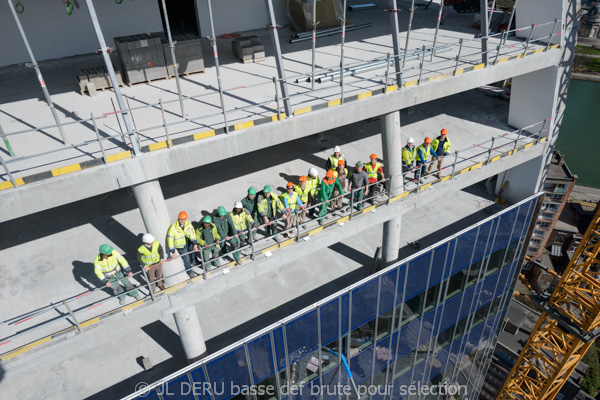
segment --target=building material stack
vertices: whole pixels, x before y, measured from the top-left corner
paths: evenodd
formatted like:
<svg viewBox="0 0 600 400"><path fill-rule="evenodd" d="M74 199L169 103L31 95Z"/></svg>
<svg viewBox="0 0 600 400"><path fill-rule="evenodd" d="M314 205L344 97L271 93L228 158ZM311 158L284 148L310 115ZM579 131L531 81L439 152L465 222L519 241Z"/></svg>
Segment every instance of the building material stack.
<svg viewBox="0 0 600 400"><path fill-rule="evenodd" d="M174 35L173 40L175 43L175 55L178 66L178 72L180 75L200 72L204 72L204 65L201 44L201 39L197 36L193 34L182 34L180 35ZM170 46L167 39L163 37L162 42L164 57L167 64L168 75L171 77L175 75L172 59Z"/></svg>
<svg viewBox="0 0 600 400"><path fill-rule="evenodd" d="M81 69L79 75L77 76L80 92L83 95L86 90L90 96L94 96L97 90L103 90L112 88L112 84L107 70L105 66L99 66L95 67ZM119 86L123 85L120 71L115 68L115 75Z"/></svg>
<svg viewBox="0 0 600 400"><path fill-rule="evenodd" d="M114 39L118 52L121 65L126 81L129 85L141 82L147 82L153 80L167 77L167 73L166 62L161 41L160 34L137 34L132 36L115 37Z"/></svg>
<svg viewBox="0 0 600 400"><path fill-rule="evenodd" d="M265 60L265 52L264 47L261 43L257 36L248 36L244 37L240 37L233 40L232 45L234 55L238 57L244 64L252 62L257 62Z"/></svg>

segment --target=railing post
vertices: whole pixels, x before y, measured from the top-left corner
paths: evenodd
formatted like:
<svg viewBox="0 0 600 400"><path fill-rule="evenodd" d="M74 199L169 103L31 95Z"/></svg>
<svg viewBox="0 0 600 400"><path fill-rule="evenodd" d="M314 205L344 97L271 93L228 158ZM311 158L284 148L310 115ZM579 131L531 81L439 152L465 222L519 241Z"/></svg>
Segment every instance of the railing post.
<svg viewBox="0 0 600 400"><path fill-rule="evenodd" d="M294 212L296 219L296 223L297 237L297 241L301 240L300 239L300 232L299 213L299 209L297 209L295 213Z"/></svg>
<svg viewBox="0 0 600 400"><path fill-rule="evenodd" d="M249 234L249 238L251 249L251 255L253 262L255 259L255 253L253 235L252 228L250 225L250 227L248 230Z"/></svg>
<svg viewBox="0 0 600 400"><path fill-rule="evenodd" d="M462 49L463 45L463 40L462 37L459 41L459 48L458 53L456 57L455 67L454 69L453 76L457 75L456 74Z"/></svg>
<svg viewBox="0 0 600 400"><path fill-rule="evenodd" d="M423 70L425 59L425 51L426 47L424 44L422 47L422 57L420 65L420 70L419 74L418 83L419 85L421 82L421 81Z"/></svg>
<svg viewBox="0 0 600 400"><path fill-rule="evenodd" d="M548 42L544 51L546 51L548 50L551 43L551 41L555 33L556 27L557 27L558 19L556 18L555 17L554 24L552 31L549 36L548 41Z"/></svg>
<svg viewBox="0 0 600 400"><path fill-rule="evenodd" d="M419 166L418 172L417 185L417 193L419 192L422 175L422 170L424 165L426 167L427 164L426 163L424 164Z"/></svg>
<svg viewBox="0 0 600 400"><path fill-rule="evenodd" d="M273 81L275 88L275 97L277 106L277 110L278 120L281 121L281 106L279 93L277 79L276 77L273 77Z"/></svg>
<svg viewBox="0 0 600 400"><path fill-rule="evenodd" d="M64 305L68 311L71 317L75 323L77 327L77 328L81 333L82 329L81 326L74 314L73 314L71 309L66 300L62 300Z"/></svg>
<svg viewBox="0 0 600 400"><path fill-rule="evenodd" d="M496 65L498 60L499 55L501 47L501 42L497 45L497 49L493 65ZM503 35L505 31L503 29L502 34Z"/></svg>
<svg viewBox="0 0 600 400"><path fill-rule="evenodd" d="M354 210L354 197L355 191L358 189L352 188L350 194L351 194L350 201L350 214L349 219L352 220L352 218Z"/></svg>
<svg viewBox="0 0 600 400"><path fill-rule="evenodd" d="M515 141L515 145L514 145L512 153L514 153L515 152L518 145L518 143L520 139L522 132L523 129L522 128L518 130L518 136L516 140Z"/></svg>
<svg viewBox="0 0 600 400"><path fill-rule="evenodd" d="M389 180L388 194L387 205L389 205L392 197L393 178L394 177L390 175Z"/></svg>
<svg viewBox="0 0 600 400"><path fill-rule="evenodd" d="M1 124L0 127L0 135L2 138L6 146L10 156L13 157L15 156L15 153L14 153L10 143L4 131L3 130Z"/></svg>
<svg viewBox="0 0 600 400"><path fill-rule="evenodd" d="M159 102L161 111L162 121L163 119L163 124L165 131L167 143L167 147L171 148L171 143L168 129L167 125L166 120L162 98L159 98Z"/></svg>
<svg viewBox="0 0 600 400"><path fill-rule="evenodd" d="M526 55L530 41L532 37L534 30L535 26L536 25L532 23L531 26L530 33L528 38L526 42L524 51L521 57L523 57Z"/></svg>
<svg viewBox="0 0 600 400"><path fill-rule="evenodd" d="M207 270L206 265L203 254L204 247L200 247L202 248L199 248L199 252L200 256L201 264L203 272L203 280L207 280Z"/></svg>
<svg viewBox="0 0 600 400"><path fill-rule="evenodd" d="M387 63L385 75L385 82L384 95L387 91L387 89L389 80L389 76L390 64L391 56L389 52L387 54ZM398 89L400 89L400 86L398 86Z"/></svg>
<svg viewBox="0 0 600 400"><path fill-rule="evenodd" d="M502 44L505 44L508 37L509 32L510 32L516 9L518 1L519 0L515 0L513 7L513 9L510 16L507 28L507 32L503 36L502 40Z"/></svg>
<svg viewBox="0 0 600 400"><path fill-rule="evenodd" d="M451 175L451 179L454 179L454 175L457 162L458 156L458 151L455 151L455 159L453 163Z"/></svg>
<svg viewBox="0 0 600 400"><path fill-rule="evenodd" d="M215 68L217 76L217 80L219 91L220 100L225 126L225 131L228 135L229 131L229 128L224 99L219 60L218 55L218 51L217 47L212 8L211 0L208 0L207 2L209 14L209 20L210 24L211 34L208 38L211 42L213 50L215 64Z"/></svg>
<svg viewBox="0 0 600 400"><path fill-rule="evenodd" d="M142 271L144 277L146 281L147 286L149 290L149 291L152 301L155 301L155 297L149 280L145 267L141 267Z"/></svg>
<svg viewBox="0 0 600 400"><path fill-rule="evenodd" d="M105 152L105 150L100 137L99 132L95 118L93 113L90 113L90 117L92 121L97 139L98 142L100 147L103 159L105 164L107 164L107 158Z"/></svg>
<svg viewBox="0 0 600 400"><path fill-rule="evenodd" d="M490 162L491 156L494 146L495 141L495 137L493 137L492 140L491 146L488 153L488 157L486 163L487 166Z"/></svg>
<svg viewBox="0 0 600 400"><path fill-rule="evenodd" d="M540 140L541 140L541 136L545 128L545 126L548 120L546 118L543 122L542 128L541 129L538 134L537 140L536 141L536 145L539 144Z"/></svg>

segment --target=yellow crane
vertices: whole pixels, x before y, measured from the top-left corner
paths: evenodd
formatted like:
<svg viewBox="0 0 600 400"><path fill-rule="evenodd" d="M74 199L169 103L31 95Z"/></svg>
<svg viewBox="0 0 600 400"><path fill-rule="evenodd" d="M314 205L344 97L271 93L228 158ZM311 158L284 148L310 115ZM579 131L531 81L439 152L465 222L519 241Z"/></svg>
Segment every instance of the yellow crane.
<svg viewBox="0 0 600 400"><path fill-rule="evenodd" d="M600 202L596 208L592 221L552 295L542 302L545 311L541 316L502 388L498 397L499 400L517 399L522 400L553 400L600 332L600 261L598 257L600 249Z"/></svg>

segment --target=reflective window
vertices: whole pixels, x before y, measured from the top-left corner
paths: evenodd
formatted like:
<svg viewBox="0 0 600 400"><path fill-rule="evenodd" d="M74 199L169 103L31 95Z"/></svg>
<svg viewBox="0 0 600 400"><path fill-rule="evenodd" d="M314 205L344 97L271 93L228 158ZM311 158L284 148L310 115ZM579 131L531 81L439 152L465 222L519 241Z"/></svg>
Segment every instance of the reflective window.
<svg viewBox="0 0 600 400"><path fill-rule="evenodd" d="M467 282L468 268L466 268L453 275L448 279L448 286L446 295L445 300L448 300L456 296L462 292L465 288L466 282Z"/></svg>
<svg viewBox="0 0 600 400"><path fill-rule="evenodd" d="M350 348L351 346L350 355L352 356L364 350L373 344L375 328L375 318L352 331L351 335Z"/></svg>
<svg viewBox="0 0 600 400"><path fill-rule="evenodd" d="M408 300L404 303L402 321L402 326L403 326L419 317L421 314L422 308L423 306L424 292L421 293L414 297Z"/></svg>

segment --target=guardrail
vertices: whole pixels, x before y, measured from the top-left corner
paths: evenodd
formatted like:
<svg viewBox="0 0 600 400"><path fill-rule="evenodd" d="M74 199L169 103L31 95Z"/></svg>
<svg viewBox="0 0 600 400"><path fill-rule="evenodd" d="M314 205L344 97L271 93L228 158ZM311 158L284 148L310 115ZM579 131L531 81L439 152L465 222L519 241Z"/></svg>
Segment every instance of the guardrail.
<svg viewBox="0 0 600 400"><path fill-rule="evenodd" d="M323 224L326 226L350 220L377 207L386 206L409 195L418 193L437 182L442 182L497 161L502 158L546 141L548 118L523 128L496 136L491 139L445 156L453 161L440 170L441 178L422 184L420 172L420 168L416 167L399 175L387 177L383 180L369 185L370 196L366 196L361 200L356 198L355 194L364 188L354 188L331 200L342 199L342 210L336 211L340 218ZM307 221L303 222L296 218L295 234L281 243L272 245L273 236L264 236L256 241L252 235L265 230L267 224L252 226L242 233L248 235L248 244L213 259L205 260L201 248L197 257L198 265L150 283L144 270L133 273L135 278L139 278L142 283L127 291L122 292L118 296L124 295L143 288L148 290L147 298L136 302L141 305L146 301L156 301L156 297L178 290L182 284L176 285L154 295L150 284L159 282L176 275L184 274L195 268L202 268L201 277L189 279L185 284L199 280L207 280L212 273L208 265L216 260L224 264L214 270L218 273L233 265L232 252L238 252L254 260L261 254L269 252L277 247L300 241L321 227L301 229L301 225L314 225L320 218L310 216L311 211L318 210L324 203L318 203L306 208ZM93 293L103 290L104 286L59 301L47 306L1 322L0 326L16 326L54 310L60 315L37 325L0 340L0 347L24 335L40 329L58 321L70 321L71 328L81 332L90 322L79 322L78 316L116 297L112 295L86 304L75 307L76 303ZM270 222L278 225L284 223L287 217L282 216ZM2 360L10 358L15 349L1 356ZM187 256L196 252L192 251L178 256ZM360 210L356 210L368 203L372 204ZM282 234L287 231L281 228L278 234ZM436 159L424 165L436 163ZM107 314L121 310L117 308ZM131 304L124 307L132 308ZM64 306L64 311L58 309Z"/></svg>
<svg viewBox="0 0 600 400"><path fill-rule="evenodd" d="M254 125L253 121L235 124L236 120L227 117L227 112L249 111L253 108L262 107L273 110L273 117L265 119L276 122L291 117L282 112L282 101L295 99L310 93L313 97L317 93L323 93L321 98L332 97L331 89L340 86L341 98L332 101L337 104L342 104L348 100L343 97L346 85L353 84L344 80L313 90L293 80L310 78L310 74L301 74L288 77L283 83L298 88L297 92L284 99L280 96L278 87L281 81L274 76L272 82L239 87L223 90L229 92L240 89L274 86L274 99L228 110L221 105L214 105L220 109L213 113L200 115L190 118L178 115L178 121L166 122L165 104L179 103L180 99L157 102L137 107L129 107L125 110L110 111L98 116L91 114L90 118L37 128L4 133L5 139L11 136L77 125L94 130L95 138L78 143L22 157L18 157L4 160L0 154L0 163L14 189L26 182L14 177L9 165L16 163L75 148L80 149L86 146L97 144L97 152L102 153L101 162L91 164L96 165L107 164L112 156L106 153L106 141L110 141L122 150L131 151L133 147L130 140L135 137L138 142L142 142L141 136L159 130L164 132L147 138L160 148L173 146L173 140L192 130L188 124L221 116L223 120L233 122L230 127L219 123L210 125L200 124L210 132L205 135L199 134L201 138L240 129ZM351 75L370 84L360 89L381 88L383 94L389 93L394 81L395 71L390 77L390 66L395 64L396 57L403 60L409 54L417 54L420 61L419 66L401 70L400 81L396 80L395 89L400 90L413 86L417 86L429 81L459 75L465 72L494 66L513 58L521 58L525 55L548 51L553 37L560 35L556 30L560 20L555 19L550 22L537 24L470 40L461 39L453 43L443 43L435 47L436 51L427 50L424 45L421 52L409 51L395 56L388 54L386 58L374 59L369 62L384 62L379 64L381 69L385 68L385 74L375 76L382 82L372 84L373 77L364 78L359 75ZM155 109L160 112L162 124L142 127L112 135L101 134L97 122L113 115L117 118L124 111L130 114L145 109ZM446 58L436 61L437 49L443 49L449 46L458 46L459 50L452 64L451 59ZM513 33L528 31L529 35L525 43L506 43L506 38ZM490 44L496 44L495 48L485 51L467 52L473 42L480 44L483 39ZM533 39L534 29L547 25L553 25L552 33ZM211 92L192 96L184 96L182 101L195 101L203 97L214 95L219 92ZM531 45L540 40L546 41L543 46L532 52L528 52ZM364 65L366 59L358 62L345 65L344 70L351 70L360 65ZM319 73L339 71L339 66L322 67ZM486 65L480 62L483 55L491 55L495 59ZM424 71L435 75L423 80ZM294 111L295 114L306 112L301 108ZM169 130L175 127L181 127L176 133ZM302 105L302 101L298 100L295 105Z"/></svg>

